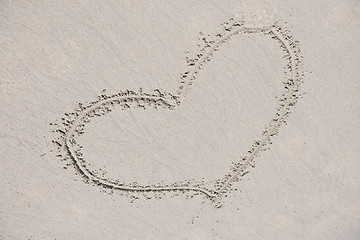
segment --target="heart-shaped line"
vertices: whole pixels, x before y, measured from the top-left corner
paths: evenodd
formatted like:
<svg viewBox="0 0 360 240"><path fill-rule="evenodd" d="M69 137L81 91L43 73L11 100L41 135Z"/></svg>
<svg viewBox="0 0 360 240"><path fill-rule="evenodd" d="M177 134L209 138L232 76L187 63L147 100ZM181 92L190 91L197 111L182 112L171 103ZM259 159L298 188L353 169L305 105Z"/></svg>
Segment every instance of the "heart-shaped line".
<svg viewBox="0 0 360 240"><path fill-rule="evenodd" d="M63 145L59 141L55 141L60 147L64 146L67 153L67 157L71 159L73 164L82 177L91 182L102 187L124 191L139 192L193 191L203 194L212 199L220 199L231 185L235 181L245 174L246 167L253 166L254 159L258 156L261 151L266 149L272 137L277 134L279 129L287 117L290 113L289 109L296 103L299 96L298 91L302 76L298 67L301 61L297 46L297 42L287 35L285 31L276 24L266 27L245 26L244 22L234 22L225 26L223 33L217 35L219 39L207 42L205 46L195 58L189 61L189 70L184 73L182 77L182 84L178 90L177 95L167 94L154 90L155 94L149 94L127 90L111 96L101 95L97 101L91 102L87 107L80 104L74 113L66 114L67 119L63 118L64 130L59 129L58 132L63 133L61 138ZM290 75L286 82L284 81L285 89L275 116L266 127L263 133L263 138L256 141L251 147L246 156L241 158L239 162L235 163L232 170L220 183L214 191L200 186L191 186L188 184L177 184L162 186L151 186L125 185L119 182L99 177L94 171L90 171L86 166L86 162L82 157L80 147L76 150L76 137L83 133L85 124L94 116L100 116L110 111L109 107L118 104L125 108L130 108L129 104L136 103L139 105L147 104L155 107L159 106L174 109L181 103L195 78L197 73L206 62L209 61L213 53L225 42L239 33L261 33L265 35L269 35L280 42L282 48L285 52L289 62L287 66L287 70Z"/></svg>

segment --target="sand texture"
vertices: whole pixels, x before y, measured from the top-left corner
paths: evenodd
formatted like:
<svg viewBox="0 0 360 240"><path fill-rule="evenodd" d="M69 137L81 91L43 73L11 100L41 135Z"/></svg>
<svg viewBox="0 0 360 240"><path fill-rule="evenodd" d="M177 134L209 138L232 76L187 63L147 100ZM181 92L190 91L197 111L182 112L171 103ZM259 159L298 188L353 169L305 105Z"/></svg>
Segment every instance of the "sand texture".
<svg viewBox="0 0 360 240"><path fill-rule="evenodd" d="M360 3L356 1L203 1L30 1L13 1L1 1L0 116L0 239L318 239L360 239L360 234L360 126Z"/></svg>

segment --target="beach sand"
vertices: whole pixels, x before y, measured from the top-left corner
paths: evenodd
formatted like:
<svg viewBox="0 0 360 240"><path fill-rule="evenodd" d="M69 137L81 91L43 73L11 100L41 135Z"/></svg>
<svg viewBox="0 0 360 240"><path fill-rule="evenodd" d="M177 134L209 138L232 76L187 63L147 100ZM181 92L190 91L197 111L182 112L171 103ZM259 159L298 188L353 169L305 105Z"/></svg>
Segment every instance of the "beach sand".
<svg viewBox="0 0 360 240"><path fill-rule="evenodd" d="M360 87L359 76L360 5L358 1L213 1L80 1L21 1L0 2L0 95L2 99L0 103L0 239L317 239L360 239L360 151L358 137L360 133Z"/></svg>

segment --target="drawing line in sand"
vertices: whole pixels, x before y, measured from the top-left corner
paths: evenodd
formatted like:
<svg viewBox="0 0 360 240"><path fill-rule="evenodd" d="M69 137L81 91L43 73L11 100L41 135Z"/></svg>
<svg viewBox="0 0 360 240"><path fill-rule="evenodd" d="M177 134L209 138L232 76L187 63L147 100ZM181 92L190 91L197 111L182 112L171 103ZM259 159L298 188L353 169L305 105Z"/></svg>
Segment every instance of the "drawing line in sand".
<svg viewBox="0 0 360 240"><path fill-rule="evenodd" d="M279 129L285 122L290 113L290 109L297 101L300 95L298 91L303 74L299 71L299 66L301 62L301 57L296 41L286 34L287 31L275 24L261 27L246 26L244 22L230 22L225 23L224 31L218 34L218 39L207 42L194 59L189 60L189 70L182 75L181 85L178 89L177 94L163 93L158 90L151 94L127 90L110 96L104 95L99 96L97 101L91 102L87 106L79 105L75 112L66 114L66 118L62 118L65 129L56 130L61 133L61 137L53 141L58 145L59 149L66 149L66 154L65 158L69 158L76 169L86 181L109 189L113 189L130 192L150 192L189 191L203 194L213 200L220 200L230 188L232 184L240 179L240 177L246 174L246 170L249 166L253 166L254 159L258 156L260 152L266 149L274 136L278 133ZM123 109L128 108L133 105L140 106L164 107L173 110L181 104L197 74L204 64L209 61L213 53L218 50L221 45L239 33L248 34L255 34L268 35L279 42L281 47L285 51L285 56L288 60L288 65L285 67L287 79L284 83L285 90L283 94L276 112L275 116L265 128L262 139L255 141L246 155L233 165L230 173L225 176L223 180L218 180L213 190L206 188L200 184L193 184L189 181L183 183L179 183L166 185L156 185L142 186L135 184L124 184L119 181L100 177L96 171L89 170L86 165L86 161L82 158L81 147L76 142L76 138L80 135L84 133L84 128L93 116L101 116L111 111L110 106L120 105Z"/></svg>

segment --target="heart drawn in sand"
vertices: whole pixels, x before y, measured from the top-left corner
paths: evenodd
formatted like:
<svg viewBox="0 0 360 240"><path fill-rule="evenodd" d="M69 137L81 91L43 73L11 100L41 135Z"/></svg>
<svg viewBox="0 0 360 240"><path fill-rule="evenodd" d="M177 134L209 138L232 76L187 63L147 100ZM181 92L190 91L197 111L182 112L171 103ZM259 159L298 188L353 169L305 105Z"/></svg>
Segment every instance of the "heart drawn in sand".
<svg viewBox="0 0 360 240"><path fill-rule="evenodd" d="M300 53L297 45L297 41L293 41L291 37L287 35L285 30L275 24L267 26L254 26L248 25L241 21L236 22L232 20L224 24L224 28L222 32L217 34L214 40L210 41L205 41L205 45L196 56L194 59L188 60L188 70L181 76L181 85L176 93L173 94L156 91L152 94L143 93L143 92L127 90L110 96L104 95L99 96L98 100L91 102L85 106L80 104L78 108L72 113L65 114L67 118L63 118L64 129L57 129L63 135L54 142L58 144L59 149L65 149L66 153L65 159L70 159L77 171L86 181L105 188L122 191L133 192L169 192L173 191L188 192L193 192L202 194L211 199L220 199L228 189L230 189L232 184L245 174L248 167L253 165L255 159L261 151L265 150L271 142L274 135L276 135L290 113L290 109L297 101L299 97L298 89L301 82L302 73L299 70L299 65L301 61ZM117 180L112 180L99 176L96 171L92 171L87 168L86 161L82 158L81 148L76 142L77 138L84 133L84 127L90 121L92 117L101 116L111 111L109 107L120 106L124 109L130 108L133 106L145 105L155 107L161 107L175 110L181 104L202 66L211 60L212 54L220 49L221 45L240 34L254 34L254 33L273 38L279 42L288 60L285 73L284 90L274 116L267 125L262 134L262 138L254 141L253 145L248 150L246 155L237 160L233 166L229 166L230 170L228 174L221 180L217 181L217 185L212 189L206 188L200 184L193 184L188 181L181 183L162 185L150 185L144 186L136 184L124 184Z"/></svg>

